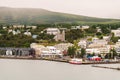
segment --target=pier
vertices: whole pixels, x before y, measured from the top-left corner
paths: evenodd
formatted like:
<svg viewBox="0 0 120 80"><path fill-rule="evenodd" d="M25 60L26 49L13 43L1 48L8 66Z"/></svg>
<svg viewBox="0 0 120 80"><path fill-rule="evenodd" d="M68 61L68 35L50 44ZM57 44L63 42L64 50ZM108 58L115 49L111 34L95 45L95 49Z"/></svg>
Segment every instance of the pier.
<svg viewBox="0 0 120 80"><path fill-rule="evenodd" d="M93 67L100 68L111 69L116 70L120 70L120 67L116 68L103 66L93 65L91 66Z"/></svg>

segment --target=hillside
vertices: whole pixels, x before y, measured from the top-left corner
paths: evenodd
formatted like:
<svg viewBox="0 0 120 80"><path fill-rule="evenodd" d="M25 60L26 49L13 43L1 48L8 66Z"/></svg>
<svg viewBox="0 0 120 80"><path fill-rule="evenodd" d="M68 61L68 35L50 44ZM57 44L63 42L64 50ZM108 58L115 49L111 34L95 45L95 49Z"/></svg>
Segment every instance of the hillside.
<svg viewBox="0 0 120 80"><path fill-rule="evenodd" d="M7 23L10 24L33 24L31 23L38 24L53 23L70 23L74 22L81 23L90 23L94 22L95 23L99 23L104 22L102 23L115 22L119 22L119 20L113 19L108 19L98 18L83 16L70 14L62 13L54 12L42 9L26 8L12 8L4 7L0 7L0 23L7 24Z"/></svg>

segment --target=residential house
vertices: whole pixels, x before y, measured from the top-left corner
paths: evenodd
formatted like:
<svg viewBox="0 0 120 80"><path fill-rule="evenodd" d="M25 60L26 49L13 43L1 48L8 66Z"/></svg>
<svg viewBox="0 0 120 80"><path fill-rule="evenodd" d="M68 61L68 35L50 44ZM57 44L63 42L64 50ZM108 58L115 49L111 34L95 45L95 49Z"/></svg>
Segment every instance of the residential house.
<svg viewBox="0 0 120 80"><path fill-rule="evenodd" d="M31 36L32 35L31 32L26 31L25 33L24 31L24 35Z"/></svg>
<svg viewBox="0 0 120 80"><path fill-rule="evenodd" d="M86 25L87 26L82 26L81 28L82 30L87 29L89 29L90 26Z"/></svg>
<svg viewBox="0 0 120 80"><path fill-rule="evenodd" d="M115 37L120 37L120 30L119 29L117 30L111 30L112 34L113 32Z"/></svg>
<svg viewBox="0 0 120 80"><path fill-rule="evenodd" d="M57 49L53 46L48 46L44 48L42 48L41 58L42 57L54 58L59 57L63 57L63 55L62 55L60 50Z"/></svg>
<svg viewBox="0 0 120 80"><path fill-rule="evenodd" d="M46 29L47 33L48 34L52 35L56 35L61 32L60 31L58 28L48 28Z"/></svg>
<svg viewBox="0 0 120 80"><path fill-rule="evenodd" d="M78 46L80 46L82 48L86 48L87 46L87 41L85 40L80 40L80 42L78 42Z"/></svg>

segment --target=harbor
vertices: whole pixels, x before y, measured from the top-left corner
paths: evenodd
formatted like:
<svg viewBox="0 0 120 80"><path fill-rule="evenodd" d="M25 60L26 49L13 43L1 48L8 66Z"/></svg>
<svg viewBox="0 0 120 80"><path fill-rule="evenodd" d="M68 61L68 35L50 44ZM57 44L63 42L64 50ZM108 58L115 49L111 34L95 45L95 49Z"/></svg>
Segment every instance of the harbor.
<svg viewBox="0 0 120 80"><path fill-rule="evenodd" d="M25 57L21 56L23 57L16 57L12 56L14 57L9 56L11 57L5 56L4 57L2 56L1 55L0 59L12 59L25 60L44 60L49 61L58 62L69 63L70 59L66 59L58 58L54 59L56 58L51 59L53 58L45 58L35 57L35 58L30 56L28 57L29 56ZM89 61L82 61L80 65L85 65L98 64L116 64L120 63L120 60L115 61L113 60L112 60L108 62L109 61L103 61L105 60L101 61L91 61L87 60Z"/></svg>

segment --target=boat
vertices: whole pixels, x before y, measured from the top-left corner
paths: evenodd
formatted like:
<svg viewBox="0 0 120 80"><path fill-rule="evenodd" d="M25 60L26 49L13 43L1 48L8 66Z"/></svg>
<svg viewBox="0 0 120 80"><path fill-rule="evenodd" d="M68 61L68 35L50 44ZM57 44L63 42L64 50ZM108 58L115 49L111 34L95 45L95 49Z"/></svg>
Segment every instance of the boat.
<svg viewBox="0 0 120 80"><path fill-rule="evenodd" d="M70 60L69 63L72 64L82 64L82 59L74 58Z"/></svg>

